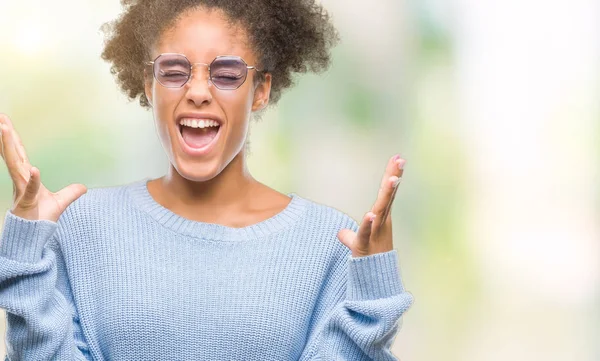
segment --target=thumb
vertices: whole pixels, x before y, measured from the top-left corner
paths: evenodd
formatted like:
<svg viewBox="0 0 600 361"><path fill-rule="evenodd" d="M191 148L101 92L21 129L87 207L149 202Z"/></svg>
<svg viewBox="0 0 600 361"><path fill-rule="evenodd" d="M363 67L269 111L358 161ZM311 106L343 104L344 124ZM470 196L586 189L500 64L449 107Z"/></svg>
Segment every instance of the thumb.
<svg viewBox="0 0 600 361"><path fill-rule="evenodd" d="M341 243L351 250L353 249L353 247L354 241L356 237L356 233L353 231L349 229L343 229L338 232L337 236Z"/></svg>
<svg viewBox="0 0 600 361"><path fill-rule="evenodd" d="M73 202L87 192L87 187L82 184L72 184L62 189L56 193L59 199L61 200L63 208L67 207Z"/></svg>

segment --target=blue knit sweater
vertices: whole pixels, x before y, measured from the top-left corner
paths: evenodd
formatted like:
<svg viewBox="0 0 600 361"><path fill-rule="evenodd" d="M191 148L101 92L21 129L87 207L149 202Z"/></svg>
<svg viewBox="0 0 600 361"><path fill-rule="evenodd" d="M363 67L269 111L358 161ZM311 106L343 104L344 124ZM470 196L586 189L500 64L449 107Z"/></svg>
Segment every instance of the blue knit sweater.
<svg viewBox="0 0 600 361"><path fill-rule="evenodd" d="M357 230L357 223L344 213L291 193L292 200L284 210L267 220L242 228L193 221L177 215L156 202L147 190L148 178L125 185L92 189L68 207L57 222L25 220L7 211L0 241L0 307L7 311L7 360L121 360L125 361L148 360L274 361L295 360L398 360L389 350L401 324L401 317L414 300L405 290L401 281L396 250L357 258L336 237L338 230L345 228Z"/></svg>

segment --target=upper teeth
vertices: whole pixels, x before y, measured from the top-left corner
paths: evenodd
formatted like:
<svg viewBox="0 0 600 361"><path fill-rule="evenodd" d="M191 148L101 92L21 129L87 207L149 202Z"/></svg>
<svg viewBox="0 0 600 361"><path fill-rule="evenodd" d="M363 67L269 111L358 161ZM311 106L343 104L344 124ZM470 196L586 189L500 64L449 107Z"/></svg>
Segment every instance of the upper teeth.
<svg viewBox="0 0 600 361"><path fill-rule="evenodd" d="M180 125L184 125L190 127L196 128L217 127L220 125L217 121L210 119L195 119L185 118L180 120Z"/></svg>

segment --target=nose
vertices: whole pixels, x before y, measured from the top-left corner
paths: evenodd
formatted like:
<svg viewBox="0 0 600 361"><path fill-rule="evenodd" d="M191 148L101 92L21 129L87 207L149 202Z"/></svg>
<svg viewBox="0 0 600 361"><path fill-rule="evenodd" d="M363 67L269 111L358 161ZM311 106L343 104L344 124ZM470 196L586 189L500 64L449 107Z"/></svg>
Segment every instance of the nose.
<svg viewBox="0 0 600 361"><path fill-rule="evenodd" d="M211 89L213 86L209 79L209 75L207 67L194 67L191 74L190 78L185 85L186 89L186 97L188 101L194 103L195 106L200 106L204 103L210 104L212 100L212 96Z"/></svg>

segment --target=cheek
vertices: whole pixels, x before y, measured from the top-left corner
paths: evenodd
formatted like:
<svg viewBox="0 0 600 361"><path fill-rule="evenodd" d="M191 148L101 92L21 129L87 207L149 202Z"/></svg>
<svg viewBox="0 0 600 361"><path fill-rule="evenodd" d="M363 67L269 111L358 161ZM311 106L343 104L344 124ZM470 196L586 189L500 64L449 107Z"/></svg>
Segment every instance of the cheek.
<svg viewBox="0 0 600 361"><path fill-rule="evenodd" d="M181 94L176 91L169 91L161 87L155 87L154 90L154 105L153 105L155 117L163 123L168 123L173 121L174 111L181 98Z"/></svg>
<svg viewBox="0 0 600 361"><path fill-rule="evenodd" d="M173 131L172 126L174 122L174 112L181 97L182 96L175 91L165 91L165 89L159 86L160 87L154 87L154 93L153 111L158 133L163 143L168 142L175 134L169 133Z"/></svg>
<svg viewBox="0 0 600 361"><path fill-rule="evenodd" d="M157 112L162 113L169 110L174 109L182 96L182 90L167 89L159 85L158 87L155 82L153 89L154 106Z"/></svg>
<svg viewBox="0 0 600 361"><path fill-rule="evenodd" d="M249 94L248 90L242 87L236 90L228 92L223 92L218 95L218 99L216 98L226 115L228 120L236 123L245 122L251 109L253 100L251 94Z"/></svg>

